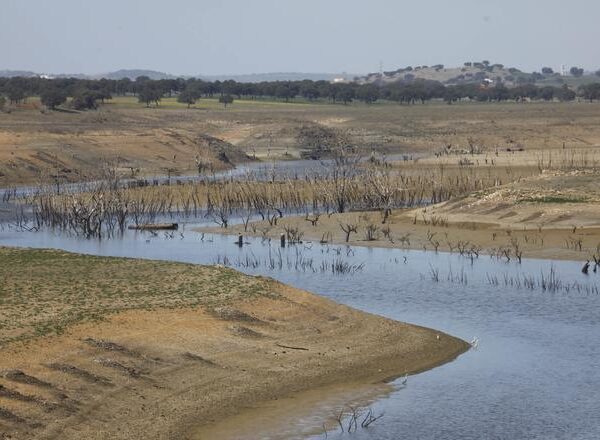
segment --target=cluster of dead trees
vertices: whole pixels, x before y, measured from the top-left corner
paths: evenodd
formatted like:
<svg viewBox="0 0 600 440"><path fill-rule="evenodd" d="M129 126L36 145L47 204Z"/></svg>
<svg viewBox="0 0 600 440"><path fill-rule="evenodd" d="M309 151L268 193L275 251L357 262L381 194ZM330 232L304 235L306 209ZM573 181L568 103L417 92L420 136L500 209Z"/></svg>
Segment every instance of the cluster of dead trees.
<svg viewBox="0 0 600 440"><path fill-rule="evenodd" d="M477 176L469 172L450 175L433 170L419 174L405 174L381 161L364 161L360 156L349 150L340 149L333 160L321 164L318 170L300 177L279 176L275 173L267 180L251 173L240 178L223 181L197 181L184 184L131 188L120 182L114 167L106 167L105 178L95 185L64 188L44 184L27 199L32 206L36 225L67 229L83 236L92 237L124 230L129 222L139 224L167 216L207 217L225 229L233 217L241 218L246 228L252 218L267 220L272 227L287 213L318 212L328 215L350 211L381 211L384 225L393 208L419 206L444 201L456 196L497 184L497 176ZM344 232L348 235L354 232L350 224ZM318 221L318 217L311 220L315 225Z"/></svg>

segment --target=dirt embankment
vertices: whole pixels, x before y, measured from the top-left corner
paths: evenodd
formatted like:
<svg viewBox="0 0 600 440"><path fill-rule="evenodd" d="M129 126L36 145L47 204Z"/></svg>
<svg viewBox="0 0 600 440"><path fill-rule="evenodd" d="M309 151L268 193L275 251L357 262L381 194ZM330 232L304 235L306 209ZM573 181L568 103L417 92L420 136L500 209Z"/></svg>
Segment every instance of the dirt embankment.
<svg viewBox="0 0 600 440"><path fill-rule="evenodd" d="M105 177L102 173L103 168L116 167L119 174L130 179L161 175L186 175L206 172L223 170L249 160L248 156L237 147L221 138L211 136L205 126L191 124L169 125L169 118L163 121L154 114L145 115L138 112L100 112L76 114L48 113L43 115L33 111L18 111L11 114L2 114L0 118L0 187L37 183L41 180L72 182ZM165 116L173 116L166 112Z"/></svg>
<svg viewBox="0 0 600 440"><path fill-rule="evenodd" d="M28 108L0 114L0 186L35 183L40 172L74 181L81 179L97 169L99 160L118 158L124 174L135 174L143 176L172 173L194 173L196 154L219 167L219 154L198 140L198 135L208 135L228 143L228 152L271 160L297 158L303 155L313 156L322 147L347 140L362 150L391 153L432 153L451 145L453 151L469 149L470 144L475 143L491 155L495 150L520 149L558 154L563 147L594 150L600 143L600 114L597 103L467 103L449 106L443 103L409 106L386 103L341 105L273 102L238 100L226 109L215 99L201 99L192 110L172 98L164 98L158 108L146 108L133 97L115 97L97 111L84 112L77 114L34 110L36 99L28 98Z"/></svg>
<svg viewBox="0 0 600 440"><path fill-rule="evenodd" d="M201 427L207 428L259 403L322 386L351 383L371 383L407 373L411 374L450 361L469 348L465 342L439 332L370 315L270 280L244 276L228 269L211 269L222 281L231 282L231 289L240 291L232 297L215 297L201 306L153 306L107 315L99 322L86 322L66 327L57 334L5 344L0 350L0 438L99 439L186 438ZM153 271L175 270L177 265L160 267L161 263L130 260L94 258L94 266L102 266L104 261L115 260L122 271L111 286L100 286L102 292L112 289L121 302L129 300L132 308L142 305L149 292L132 290L132 284L145 282L134 277L123 286L118 285L131 262L143 274L146 266ZM258 282L263 287L251 294L245 294L245 286ZM202 295L203 285L194 282L192 291L184 295ZM32 288L12 282L9 292ZM162 293L174 301L175 295L167 289ZM24 261L35 260L36 256L25 254ZM53 253L43 258L62 258ZM179 274L184 276L194 267L190 267ZM44 287L34 288L36 296ZM3 326L13 322L3 318ZM33 309L39 306L32 302L28 307Z"/></svg>

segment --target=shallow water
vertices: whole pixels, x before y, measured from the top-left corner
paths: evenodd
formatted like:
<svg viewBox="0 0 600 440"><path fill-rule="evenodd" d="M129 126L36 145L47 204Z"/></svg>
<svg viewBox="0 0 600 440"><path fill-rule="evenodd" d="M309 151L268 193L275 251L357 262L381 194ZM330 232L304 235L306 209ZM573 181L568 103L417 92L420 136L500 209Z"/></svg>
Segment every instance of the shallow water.
<svg viewBox="0 0 600 440"><path fill-rule="evenodd" d="M395 381L396 391L371 405L377 415L383 411L385 416L366 429L360 428L351 437L360 439L600 439L600 345L600 295L589 291L600 284L600 274L582 275L579 262L524 260L522 264L500 262L485 255L473 261L457 255L430 252L305 244L281 249L276 244L249 239L250 244L240 249L234 245L234 236L204 235L190 232L190 224L170 238L162 233L155 237L146 232L128 231L123 238L102 241L81 239L45 231L33 233L5 229L0 232L0 245L53 248L99 255L122 256L212 264L226 257L232 266L247 273L269 275L286 283L327 296L338 302L395 319L438 329L467 340L478 337L481 345L451 363L409 378L405 388ZM504 286L504 276L548 275L551 265L564 284L577 283L581 288L553 292ZM341 275L332 273L328 265L336 259L358 265L364 263L362 270ZM328 432L328 438L348 438L338 430ZM499 285L489 284L488 275L499 277ZM431 270L439 270L439 282L432 280ZM320 271L324 261L328 270ZM241 267L250 261L253 267Z"/></svg>
<svg viewBox="0 0 600 440"><path fill-rule="evenodd" d="M140 180L144 180L152 184L163 185L169 183L173 184L185 182L204 181L204 180L213 181L236 179L251 175L253 180L269 180L275 175L280 179L288 178L293 179L302 178L306 175L321 174L326 173L333 160L329 159L316 160L306 159L296 159L287 161L273 160L264 160L244 163L236 165L232 169L210 173L168 176L164 175L148 176L137 179L122 178L120 182L123 186ZM6 193L10 194L11 198L17 195L21 196L35 193L40 189L36 186L20 186L15 188L0 188L0 204ZM88 190L103 182L99 181L91 181L80 183L63 183L54 190L73 192ZM393 154L382 156L388 161L398 161L407 158L419 158L422 153L406 153L402 154ZM368 160L367 156L362 160Z"/></svg>

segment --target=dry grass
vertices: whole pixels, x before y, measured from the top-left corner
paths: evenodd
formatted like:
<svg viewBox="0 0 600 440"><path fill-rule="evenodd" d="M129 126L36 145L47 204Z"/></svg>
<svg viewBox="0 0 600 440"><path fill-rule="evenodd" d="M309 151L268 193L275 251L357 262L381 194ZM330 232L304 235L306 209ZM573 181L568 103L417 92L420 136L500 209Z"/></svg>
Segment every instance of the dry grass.
<svg viewBox="0 0 600 440"><path fill-rule="evenodd" d="M33 182L40 171L57 169L64 179L77 180L83 177L75 172L80 170L85 175L91 174L99 158L120 158L124 173L139 169L139 175L165 174L167 167L177 173L194 173L194 155L199 152L211 158L210 151L196 146L194 140L198 134L207 134L231 143L250 154L262 158L281 158L298 157L304 146L298 144L298 134L303 126L312 125L334 129L347 133L352 143L367 150L386 152L423 152L429 154L448 144L458 148L467 147L469 139L476 138L489 152L520 144L528 151L539 150L548 151L561 149L564 143L567 148L588 148L600 145L600 104L578 103L512 103L484 104L468 103L450 106L440 103L409 106L381 103L368 106L358 103L346 106L325 104L278 103L259 101L237 101L225 110L214 100L201 100L197 107L189 110L173 99L164 99L159 109L146 109L132 98L116 98L99 111L76 114L51 112L43 114L35 110L21 110L8 114L0 114L0 185Z"/></svg>
<svg viewBox="0 0 600 440"><path fill-rule="evenodd" d="M235 299L260 295L267 295L271 292L268 279L245 276L231 269L153 261L97 257L47 250L28 250L0 248L0 280L0 325L1 331L0 346L16 340L24 340L43 335L63 332L67 326L85 321L102 319L109 314L127 310L152 310L160 308L183 308L222 305Z"/></svg>

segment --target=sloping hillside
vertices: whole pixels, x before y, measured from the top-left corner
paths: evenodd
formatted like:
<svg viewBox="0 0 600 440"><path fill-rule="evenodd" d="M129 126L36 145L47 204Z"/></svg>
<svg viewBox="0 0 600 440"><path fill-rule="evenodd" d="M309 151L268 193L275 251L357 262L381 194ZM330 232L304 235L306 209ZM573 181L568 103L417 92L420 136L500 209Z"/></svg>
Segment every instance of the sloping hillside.
<svg viewBox="0 0 600 440"><path fill-rule="evenodd" d="M524 72L514 67L508 67L501 64L492 64L484 60L483 62L467 62L461 67L447 67L441 64L430 66L410 66L380 73L371 73L363 77L356 77L356 81L362 84L382 81L386 83L401 81L411 81L418 79L438 81L444 84L451 85L478 83L485 81L501 82L510 87L525 83L532 83L548 85L559 85L566 84L570 86L576 86L591 82L598 82L600 78L592 73L578 77L568 75L564 76L557 72L546 70L542 73L538 72Z"/></svg>

